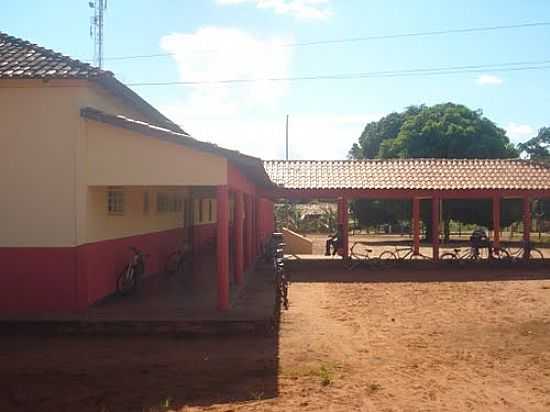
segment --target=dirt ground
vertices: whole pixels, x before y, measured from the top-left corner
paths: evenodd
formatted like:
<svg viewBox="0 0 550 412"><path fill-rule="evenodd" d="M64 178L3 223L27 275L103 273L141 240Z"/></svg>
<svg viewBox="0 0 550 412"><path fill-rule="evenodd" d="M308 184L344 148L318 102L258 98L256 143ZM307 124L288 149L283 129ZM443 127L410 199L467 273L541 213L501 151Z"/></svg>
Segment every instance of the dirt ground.
<svg viewBox="0 0 550 412"><path fill-rule="evenodd" d="M346 272L346 276L306 273L296 276L290 288L291 309L282 315L279 333L272 337L250 337L214 339L136 338L52 338L12 337L0 339L0 411L7 411L279 411L550 411L550 280L522 280L458 282L393 282L391 272L386 282L366 282L362 272Z"/></svg>

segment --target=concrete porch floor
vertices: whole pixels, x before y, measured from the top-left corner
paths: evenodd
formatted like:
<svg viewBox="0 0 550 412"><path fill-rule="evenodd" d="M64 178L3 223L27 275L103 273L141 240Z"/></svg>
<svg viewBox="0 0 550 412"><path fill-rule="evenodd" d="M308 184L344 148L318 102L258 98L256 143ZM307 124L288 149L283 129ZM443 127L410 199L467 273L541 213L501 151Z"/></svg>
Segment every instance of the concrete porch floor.
<svg viewBox="0 0 550 412"><path fill-rule="evenodd" d="M149 333L167 332L207 334L213 334L244 330L253 330L265 327L272 323L275 315L275 291L273 285L273 276L269 267L258 266L246 272L244 285L237 285L231 282L231 310L221 312L216 309L216 272L214 259L204 259L195 263L192 273L170 276L162 274L145 277L134 295L126 296L112 295L93 305L84 312L65 314L47 313L10 316L0 315L0 328L4 334L23 332L59 332L63 334L104 332L117 334L138 332Z"/></svg>

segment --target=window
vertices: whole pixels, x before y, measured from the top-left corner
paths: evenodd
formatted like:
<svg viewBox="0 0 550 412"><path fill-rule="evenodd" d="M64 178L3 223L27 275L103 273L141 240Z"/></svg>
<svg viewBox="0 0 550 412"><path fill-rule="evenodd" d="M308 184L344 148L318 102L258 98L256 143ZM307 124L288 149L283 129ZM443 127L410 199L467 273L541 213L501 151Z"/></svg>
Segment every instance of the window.
<svg viewBox="0 0 550 412"><path fill-rule="evenodd" d="M174 201L174 212L179 213L183 210L183 201L179 194L175 194Z"/></svg>
<svg viewBox="0 0 550 412"><path fill-rule="evenodd" d="M199 223L203 223L203 199L199 199L199 212L198 221Z"/></svg>
<svg viewBox="0 0 550 412"><path fill-rule="evenodd" d="M146 216L149 212L149 194L148 192L144 192L143 205L143 211Z"/></svg>
<svg viewBox="0 0 550 412"><path fill-rule="evenodd" d="M208 202L208 222L212 222L213 220L213 203L211 199L209 199Z"/></svg>
<svg viewBox="0 0 550 412"><path fill-rule="evenodd" d="M191 226L193 222L192 221L192 216L191 199L187 198L184 201L184 226Z"/></svg>
<svg viewBox="0 0 550 412"><path fill-rule="evenodd" d="M108 214L113 215L123 215L125 212L125 192L121 189L109 189L107 193L107 208Z"/></svg>
<svg viewBox="0 0 550 412"><path fill-rule="evenodd" d="M168 194L164 192L158 192L157 195L156 204L158 213L166 213L172 210L172 203Z"/></svg>

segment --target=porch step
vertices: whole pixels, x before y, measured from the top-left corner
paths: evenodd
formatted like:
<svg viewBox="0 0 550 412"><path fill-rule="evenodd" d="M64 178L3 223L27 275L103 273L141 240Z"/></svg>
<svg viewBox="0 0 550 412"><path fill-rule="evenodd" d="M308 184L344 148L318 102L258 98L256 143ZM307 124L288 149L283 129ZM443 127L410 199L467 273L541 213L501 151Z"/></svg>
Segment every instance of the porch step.
<svg viewBox="0 0 550 412"><path fill-rule="evenodd" d="M262 336L271 334L277 322L274 317L260 320L212 320L190 321L99 321L0 321L0 336L36 335L43 336L140 336L147 335L193 337L250 335L257 336Z"/></svg>

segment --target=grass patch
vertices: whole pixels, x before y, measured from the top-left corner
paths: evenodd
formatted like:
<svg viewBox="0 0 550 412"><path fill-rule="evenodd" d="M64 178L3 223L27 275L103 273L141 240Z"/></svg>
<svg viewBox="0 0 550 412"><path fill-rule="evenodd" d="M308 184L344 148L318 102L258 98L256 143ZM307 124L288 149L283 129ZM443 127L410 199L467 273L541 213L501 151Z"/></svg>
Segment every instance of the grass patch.
<svg viewBox="0 0 550 412"><path fill-rule="evenodd" d="M319 378L320 376L322 386L326 386L330 385L333 381L333 374L331 370L325 366L324 365L320 367L319 372Z"/></svg>

